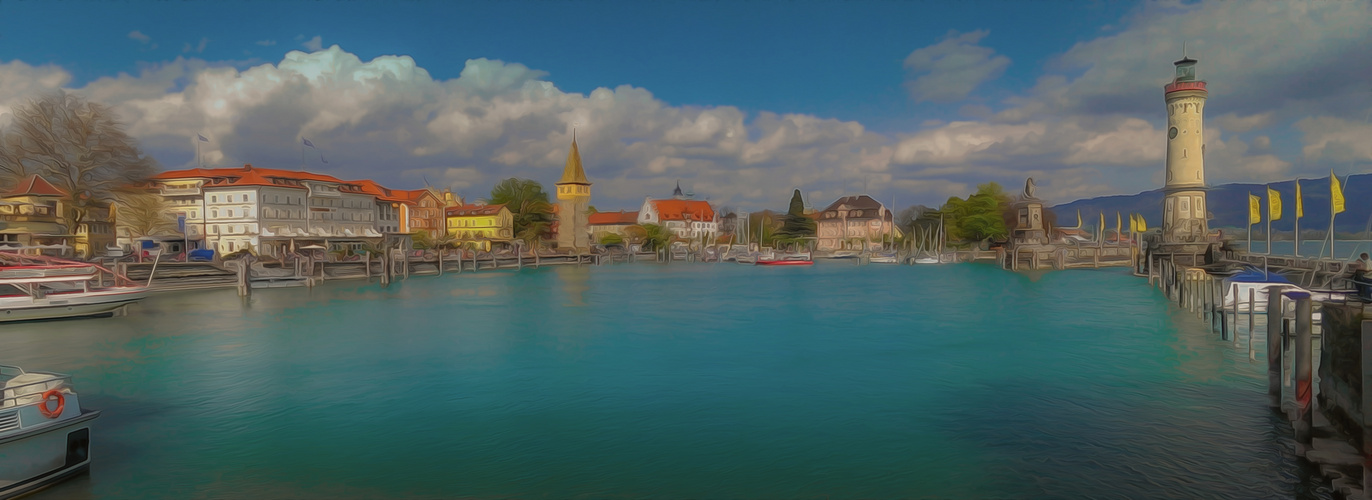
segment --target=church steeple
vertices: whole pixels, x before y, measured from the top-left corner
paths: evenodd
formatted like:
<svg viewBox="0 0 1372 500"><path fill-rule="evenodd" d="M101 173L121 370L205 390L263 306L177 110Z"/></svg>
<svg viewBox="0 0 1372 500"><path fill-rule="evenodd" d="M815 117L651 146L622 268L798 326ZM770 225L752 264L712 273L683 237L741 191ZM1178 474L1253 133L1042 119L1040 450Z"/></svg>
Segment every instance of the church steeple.
<svg viewBox="0 0 1372 500"><path fill-rule="evenodd" d="M574 184L591 185L586 176L583 168L576 140L574 130L574 135L561 179L557 184Z"/></svg>
<svg viewBox="0 0 1372 500"><path fill-rule="evenodd" d="M680 186L679 179L673 192L673 198L678 199L684 199L684 195L682 190Z"/></svg>

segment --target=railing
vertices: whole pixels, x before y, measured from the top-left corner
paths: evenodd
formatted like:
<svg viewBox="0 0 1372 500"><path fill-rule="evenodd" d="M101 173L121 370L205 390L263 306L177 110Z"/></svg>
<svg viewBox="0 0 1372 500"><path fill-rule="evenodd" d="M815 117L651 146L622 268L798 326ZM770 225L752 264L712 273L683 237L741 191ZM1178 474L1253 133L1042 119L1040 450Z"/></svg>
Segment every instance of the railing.
<svg viewBox="0 0 1372 500"><path fill-rule="evenodd" d="M189 188L177 188L163 187L161 190L161 194L165 196L195 195L199 195L202 191L199 187Z"/></svg>
<svg viewBox="0 0 1372 500"><path fill-rule="evenodd" d="M13 385L6 384L0 392L0 408L8 408L41 402L43 392L55 389L71 391L71 379L70 375L47 372L25 372L17 366L0 365L0 375L5 376L7 381L19 376L27 374L45 375L49 378ZM34 386L42 386L35 389Z"/></svg>

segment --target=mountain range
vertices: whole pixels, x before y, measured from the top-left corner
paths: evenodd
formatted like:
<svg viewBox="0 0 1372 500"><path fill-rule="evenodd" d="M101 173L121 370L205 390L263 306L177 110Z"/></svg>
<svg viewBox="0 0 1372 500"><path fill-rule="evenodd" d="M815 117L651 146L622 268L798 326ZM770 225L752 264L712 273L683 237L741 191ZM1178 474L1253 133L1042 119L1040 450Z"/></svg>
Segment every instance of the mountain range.
<svg viewBox="0 0 1372 500"><path fill-rule="evenodd" d="M1273 222L1274 235L1293 230L1296 204L1294 199L1295 181L1284 181L1267 185L1236 183L1210 187L1207 196L1212 228L1243 228L1247 226L1249 211L1248 194L1259 195L1263 219L1254 230L1263 231L1266 226L1267 209L1266 186L1278 191L1282 207L1281 218ZM1163 208L1163 189L1156 189L1132 195L1115 195L1079 200L1050 207L1057 217L1059 226L1072 226L1078 209L1087 228L1098 224L1100 214L1105 213L1106 228L1113 229L1116 211L1127 219L1129 214L1143 214L1150 230L1161 226ZM1346 210L1335 217L1338 233L1364 234L1372 223L1372 180L1372 174L1355 174L1346 178L1341 177ZM1302 232L1313 231L1326 232L1329 225L1331 189L1329 177L1300 180L1303 202L1303 215L1300 219Z"/></svg>

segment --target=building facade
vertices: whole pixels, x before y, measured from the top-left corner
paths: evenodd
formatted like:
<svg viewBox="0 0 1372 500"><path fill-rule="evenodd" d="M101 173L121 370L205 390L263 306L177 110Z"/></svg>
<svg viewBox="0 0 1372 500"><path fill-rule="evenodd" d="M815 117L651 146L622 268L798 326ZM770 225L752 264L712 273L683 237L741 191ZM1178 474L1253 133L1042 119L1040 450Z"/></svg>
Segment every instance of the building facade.
<svg viewBox="0 0 1372 500"><path fill-rule="evenodd" d="M446 223L445 204L442 198L431 189L419 189L396 192L405 200L398 205L401 212L401 225L400 232L412 234L421 232L431 239L439 237L446 232Z"/></svg>
<svg viewBox="0 0 1372 500"><path fill-rule="evenodd" d="M867 195L841 197L818 213L817 226L817 249L823 251L850 250L880 250L900 234L894 225L894 214L879 202Z"/></svg>
<svg viewBox="0 0 1372 500"><path fill-rule="evenodd" d="M379 208L376 195L368 192L362 181L344 181L330 176L299 171L257 168L247 165L242 168L193 169L164 172L153 177L150 189L165 199L177 216L185 218L185 238L192 248L211 248L222 254L248 250L271 256L279 256L292 251L298 246L320 244L332 250L360 248L369 240L382 237L379 228L398 226L398 217L393 209Z"/></svg>
<svg viewBox="0 0 1372 500"><path fill-rule="evenodd" d="M62 198L66 193L37 175L31 175L23 180L14 188L0 195L0 245L9 246L31 246L68 245L74 237L61 219Z"/></svg>
<svg viewBox="0 0 1372 500"><path fill-rule="evenodd" d="M677 198L662 200L655 200L651 198L646 198L638 213L638 223L659 225L669 230L679 239L693 242L702 240L712 244L719 233L717 215L708 202Z"/></svg>
<svg viewBox="0 0 1372 500"><path fill-rule="evenodd" d="M588 252L590 247L588 215L589 203L591 196L591 184L585 175L576 141L574 137L570 148L562 177L556 184L558 213L556 245L560 249L568 249L578 253Z"/></svg>
<svg viewBox="0 0 1372 500"><path fill-rule="evenodd" d="M1204 169L1203 111L1208 94L1205 82L1196 79L1195 70L1196 60L1185 57L1174 63L1176 70L1173 82L1165 85L1164 90L1168 121L1163 229L1163 243L1183 243L1203 241L1209 236Z"/></svg>
<svg viewBox="0 0 1372 500"><path fill-rule="evenodd" d="M628 236L628 228L637 224L638 212L627 212L622 210L617 212L605 212L588 215L588 221L591 241L598 243L607 235Z"/></svg>
<svg viewBox="0 0 1372 500"><path fill-rule="evenodd" d="M505 205L487 205L474 204L446 208L446 223L448 233L454 237L459 245L489 251L497 245L507 246L513 242L513 214Z"/></svg>

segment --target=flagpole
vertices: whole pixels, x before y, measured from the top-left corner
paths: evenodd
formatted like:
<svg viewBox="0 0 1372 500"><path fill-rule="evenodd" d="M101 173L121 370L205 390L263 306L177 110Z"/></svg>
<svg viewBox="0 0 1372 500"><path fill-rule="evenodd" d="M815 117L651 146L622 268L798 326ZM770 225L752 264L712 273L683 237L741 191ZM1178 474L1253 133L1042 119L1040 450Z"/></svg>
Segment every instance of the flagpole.
<svg viewBox="0 0 1372 500"><path fill-rule="evenodd" d="M302 137L302 142L300 146L301 148L301 170L303 171L305 166L304 145L303 139Z"/></svg>
<svg viewBox="0 0 1372 500"><path fill-rule="evenodd" d="M1269 185L1267 194L1268 198L1268 211L1266 232L1267 234L1267 255L1272 255L1272 241L1271 226L1273 214L1272 211L1272 193Z"/></svg>
<svg viewBox="0 0 1372 500"><path fill-rule="evenodd" d="M1303 202L1301 198L1299 183L1299 178L1294 181L1296 192L1296 204L1297 210L1294 222L1294 247L1293 254L1295 257L1299 257L1300 234L1299 229L1299 221L1303 207Z"/></svg>

